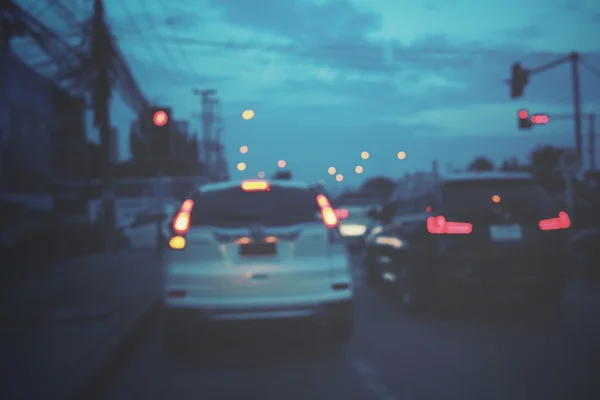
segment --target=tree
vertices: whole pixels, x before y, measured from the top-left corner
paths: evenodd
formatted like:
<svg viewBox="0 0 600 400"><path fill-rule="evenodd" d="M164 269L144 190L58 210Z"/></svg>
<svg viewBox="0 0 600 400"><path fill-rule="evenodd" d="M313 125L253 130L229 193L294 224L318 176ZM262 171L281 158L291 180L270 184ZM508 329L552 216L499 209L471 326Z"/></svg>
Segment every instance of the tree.
<svg viewBox="0 0 600 400"><path fill-rule="evenodd" d="M565 183L561 173L558 169L560 165L561 158L567 149L553 146L543 146L535 149L531 152L529 157L531 162L531 171L545 188L551 192L556 193L564 191Z"/></svg>
<svg viewBox="0 0 600 400"><path fill-rule="evenodd" d="M499 167L500 172L501 171L508 172L524 172L528 170L528 166L524 165L521 165L519 161L516 157L512 157L507 159L503 160Z"/></svg>
<svg viewBox="0 0 600 400"><path fill-rule="evenodd" d="M478 156L471 162L467 168L467 170L471 172L475 172L494 171L495 167L494 163L486 157L482 156Z"/></svg>
<svg viewBox="0 0 600 400"><path fill-rule="evenodd" d="M388 178L384 177L376 177L368 179L361 187L361 190L373 192L379 195L384 198L388 198L391 194L394 188L394 182Z"/></svg>

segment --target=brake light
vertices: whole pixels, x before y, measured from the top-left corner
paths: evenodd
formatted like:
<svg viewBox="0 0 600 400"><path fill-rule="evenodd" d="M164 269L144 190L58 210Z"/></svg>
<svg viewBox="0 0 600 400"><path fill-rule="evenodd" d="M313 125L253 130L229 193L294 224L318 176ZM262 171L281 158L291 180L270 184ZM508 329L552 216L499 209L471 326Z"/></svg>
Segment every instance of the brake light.
<svg viewBox="0 0 600 400"><path fill-rule="evenodd" d="M190 217L191 213L194 203L192 199L186 199L182 204L179 211L173 221L172 227L174 232L179 235L182 235L188 232L190 227Z"/></svg>
<svg viewBox="0 0 600 400"><path fill-rule="evenodd" d="M323 221L327 228L334 228L336 227L338 223L338 219L336 215L334 210L330 207L324 207L321 209L321 213Z"/></svg>
<svg viewBox="0 0 600 400"><path fill-rule="evenodd" d="M325 195L320 194L316 196L316 200L321 210L321 215L323 222L327 228L331 229L337 226L339 221L335 211L331 206L329 201Z"/></svg>
<svg viewBox="0 0 600 400"><path fill-rule="evenodd" d="M242 182L241 187L243 191L268 191L270 190L270 186L268 181L260 180L247 180Z"/></svg>
<svg viewBox="0 0 600 400"><path fill-rule="evenodd" d="M330 203L326 196L322 194L318 194L316 199L318 204L321 208L330 206Z"/></svg>
<svg viewBox="0 0 600 400"><path fill-rule="evenodd" d="M541 230L546 231L553 230L566 229L571 226L571 222L569 217L567 213L563 211L560 211L558 217L542 220L538 223Z"/></svg>
<svg viewBox="0 0 600 400"><path fill-rule="evenodd" d="M344 209L336 209L335 211L336 215L339 219L343 219L348 218L349 214L348 210Z"/></svg>
<svg viewBox="0 0 600 400"><path fill-rule="evenodd" d="M464 222L456 222L446 221L445 216L432 216L427 218L427 229L430 234L468 234L472 233L472 224Z"/></svg>

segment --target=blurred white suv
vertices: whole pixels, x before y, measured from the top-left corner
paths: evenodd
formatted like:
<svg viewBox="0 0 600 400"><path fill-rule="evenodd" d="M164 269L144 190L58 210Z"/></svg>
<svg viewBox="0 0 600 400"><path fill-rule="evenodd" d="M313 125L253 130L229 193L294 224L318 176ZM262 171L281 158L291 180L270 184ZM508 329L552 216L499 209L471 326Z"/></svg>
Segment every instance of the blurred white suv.
<svg viewBox="0 0 600 400"><path fill-rule="evenodd" d="M163 329L167 339L176 340L182 330L188 331L195 322L240 321L284 319L304 319L315 322L315 326L330 339L344 343L352 337L354 322L352 281L344 246L339 237L337 215L326 197L303 183L279 180L247 180L203 185L189 199L185 200L173 221L168 250L165 256L163 290Z"/></svg>

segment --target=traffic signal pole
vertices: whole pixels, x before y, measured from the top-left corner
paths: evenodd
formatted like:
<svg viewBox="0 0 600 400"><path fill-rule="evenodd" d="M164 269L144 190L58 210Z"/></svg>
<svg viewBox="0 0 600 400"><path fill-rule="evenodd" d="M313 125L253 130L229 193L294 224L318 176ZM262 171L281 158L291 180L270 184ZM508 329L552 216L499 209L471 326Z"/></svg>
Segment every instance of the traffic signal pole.
<svg viewBox="0 0 600 400"><path fill-rule="evenodd" d="M577 155L582 159L583 152L581 122L581 96L580 85L579 66L580 56L578 52L573 52L566 56L529 70L527 70L527 74L530 76L552 69L568 62L571 63L573 100L574 110L573 118L574 122L575 138ZM505 82L512 85L513 83L512 78ZM519 95L515 97L521 97Z"/></svg>
<svg viewBox="0 0 600 400"><path fill-rule="evenodd" d="M589 113L587 114L579 114L579 120L587 120L589 123L588 152L590 163L590 169L594 171L596 170L596 154L595 125L596 113ZM569 114L561 114L557 115L550 115L549 119L554 121L557 120L576 120L575 115Z"/></svg>

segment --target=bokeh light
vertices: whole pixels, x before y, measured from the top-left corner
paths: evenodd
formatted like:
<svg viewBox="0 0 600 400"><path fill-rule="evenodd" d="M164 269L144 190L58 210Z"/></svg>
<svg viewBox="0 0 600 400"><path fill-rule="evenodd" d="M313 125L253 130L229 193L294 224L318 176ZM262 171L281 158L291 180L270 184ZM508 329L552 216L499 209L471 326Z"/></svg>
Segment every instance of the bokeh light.
<svg viewBox="0 0 600 400"><path fill-rule="evenodd" d="M247 167L245 163L243 162L241 162L237 164L237 169L240 171L244 171L246 168Z"/></svg>
<svg viewBox="0 0 600 400"><path fill-rule="evenodd" d="M279 168L285 168L287 164L285 160L279 160L277 164Z"/></svg>
<svg viewBox="0 0 600 400"><path fill-rule="evenodd" d="M342 182L344 178L342 174L337 174L336 177L336 181L338 182Z"/></svg>
<svg viewBox="0 0 600 400"><path fill-rule="evenodd" d="M248 120L252 119L255 115L255 112L252 110L244 110L241 115L244 120Z"/></svg>

